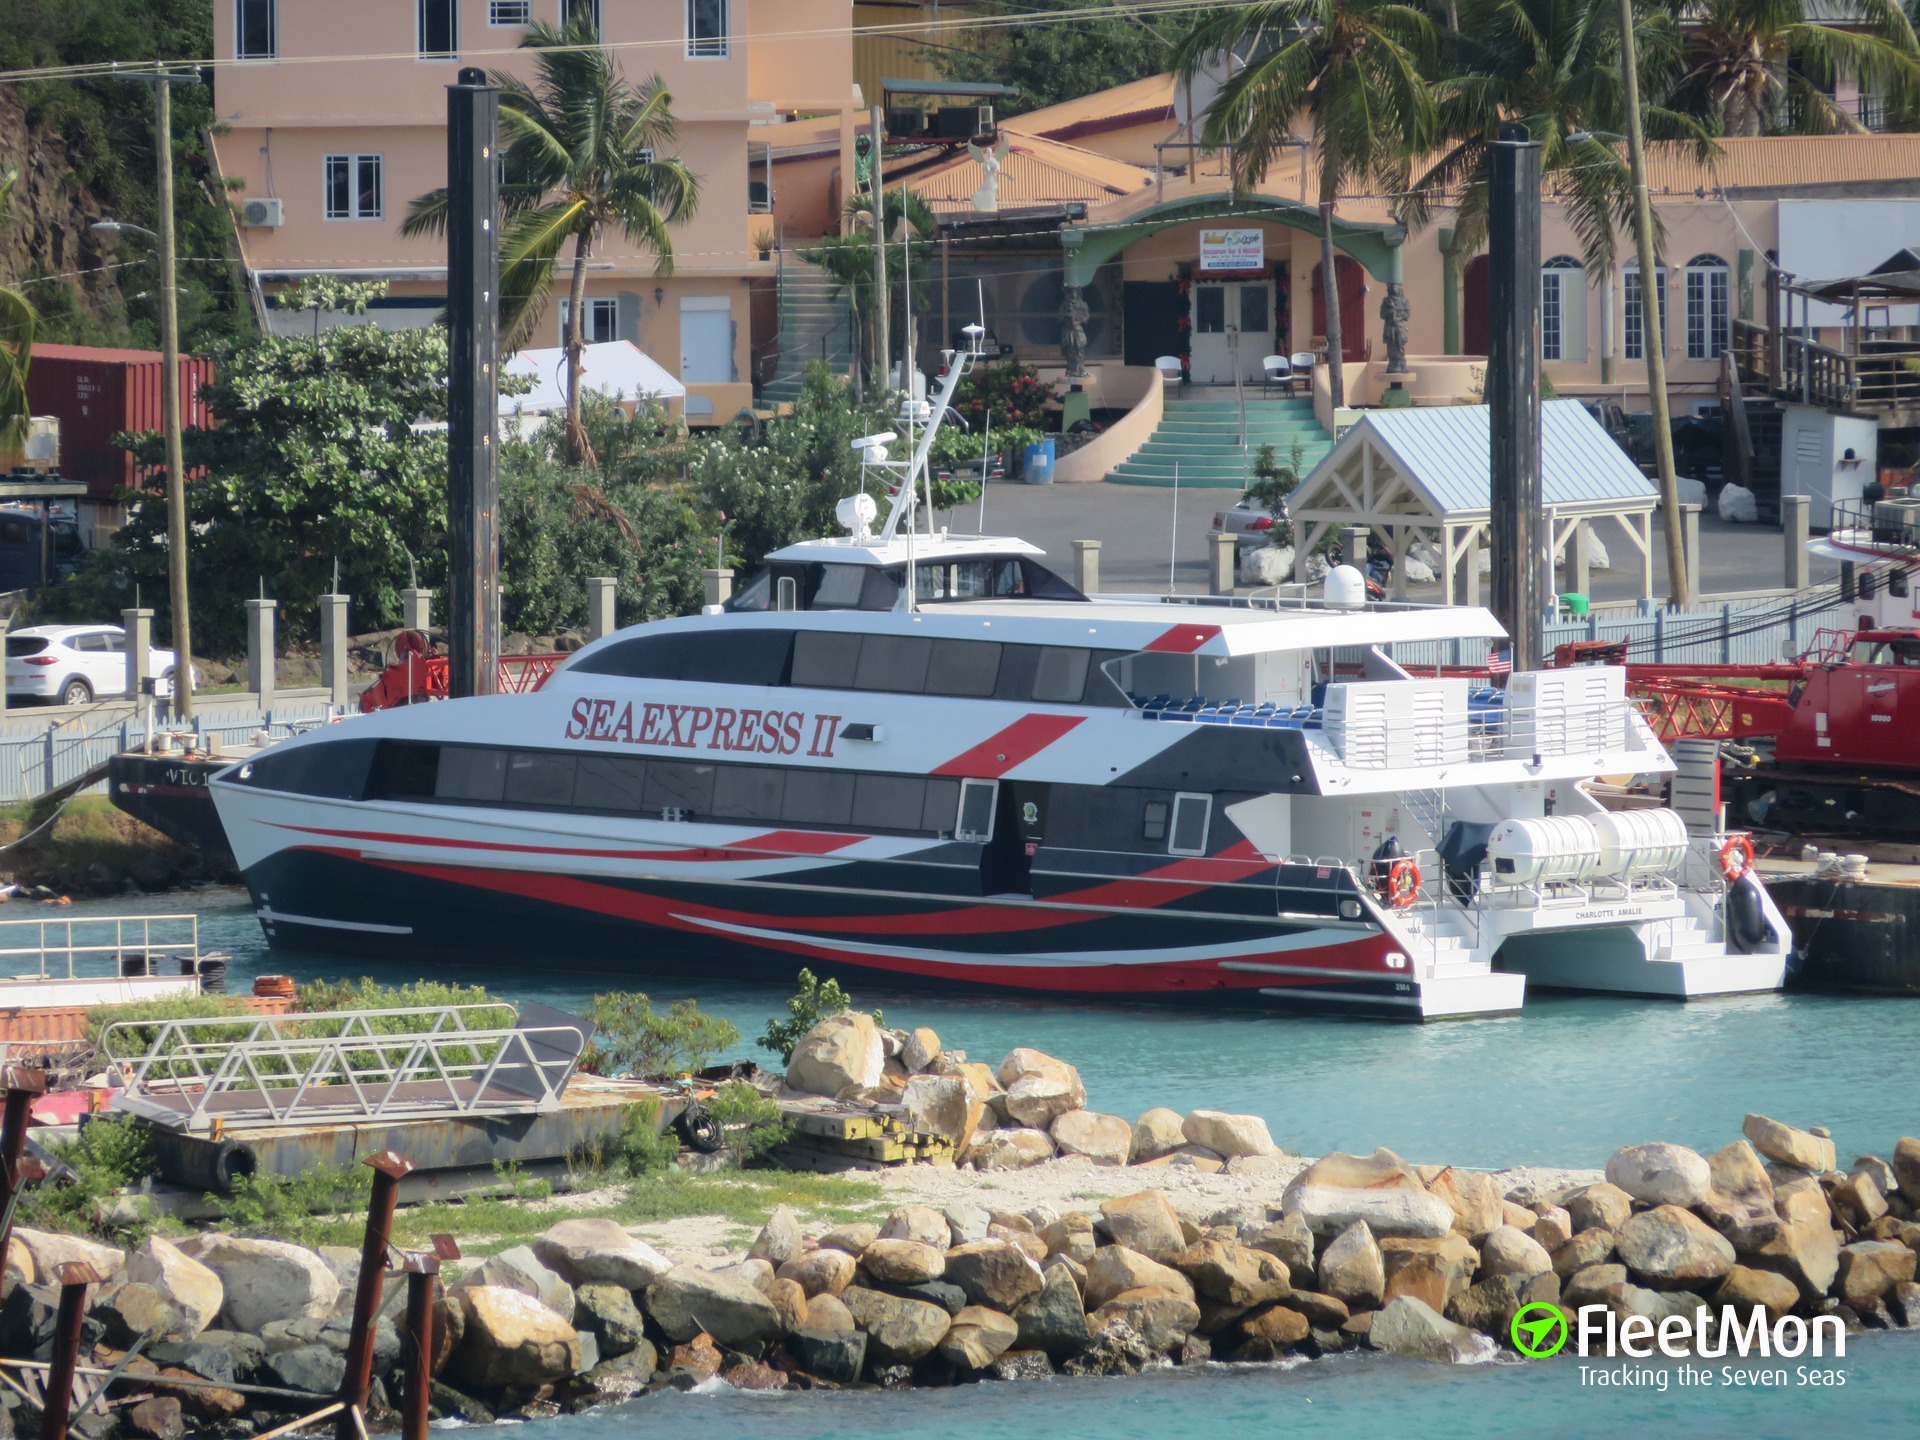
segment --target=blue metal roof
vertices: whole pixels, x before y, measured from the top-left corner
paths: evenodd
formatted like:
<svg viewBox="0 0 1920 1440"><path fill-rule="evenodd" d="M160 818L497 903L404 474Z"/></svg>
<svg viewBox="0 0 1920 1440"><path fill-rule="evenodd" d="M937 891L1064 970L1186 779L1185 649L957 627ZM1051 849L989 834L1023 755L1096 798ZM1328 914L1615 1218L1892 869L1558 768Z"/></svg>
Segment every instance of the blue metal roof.
<svg viewBox="0 0 1920 1440"><path fill-rule="evenodd" d="M1368 411L1318 464L1301 485L1302 508L1314 504L1307 497L1321 489L1318 481L1369 439L1391 454L1405 479L1428 498L1435 514L1488 512L1490 508L1490 409L1485 405L1450 406ZM1577 399L1546 401L1542 407L1542 472L1544 504L1588 509L1640 510L1657 502L1657 488Z"/></svg>

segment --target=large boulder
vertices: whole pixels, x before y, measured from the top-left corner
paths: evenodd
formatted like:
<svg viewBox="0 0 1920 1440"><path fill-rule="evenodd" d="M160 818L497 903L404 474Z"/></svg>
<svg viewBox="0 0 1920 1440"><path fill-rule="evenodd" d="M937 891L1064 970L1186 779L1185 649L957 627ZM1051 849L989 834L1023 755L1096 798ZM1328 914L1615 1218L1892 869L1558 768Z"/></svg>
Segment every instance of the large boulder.
<svg viewBox="0 0 1920 1440"><path fill-rule="evenodd" d="M810 1300L823 1294L838 1296L851 1285L856 1277L858 1263L853 1255L836 1248L821 1248L795 1258L780 1266L777 1276L798 1282Z"/></svg>
<svg viewBox="0 0 1920 1440"><path fill-rule="evenodd" d="M1071 1376L1107 1376L1136 1374L1156 1359L1156 1353L1125 1319L1114 1318L1100 1328L1083 1351L1066 1359L1061 1366L1061 1373Z"/></svg>
<svg viewBox="0 0 1920 1440"><path fill-rule="evenodd" d="M1393 1152L1382 1148L1363 1158L1335 1151L1312 1164L1289 1184L1281 1200L1284 1213L1300 1213L1317 1236L1335 1236L1363 1219L1375 1236L1438 1238L1453 1228L1454 1210L1445 1200L1428 1192L1415 1173Z"/></svg>
<svg viewBox="0 0 1920 1440"><path fill-rule="evenodd" d="M1830 1138L1822 1137L1758 1114L1748 1114L1743 1123L1743 1133L1760 1154L1782 1165L1810 1172L1822 1173L1834 1170L1837 1162L1834 1144Z"/></svg>
<svg viewBox="0 0 1920 1440"><path fill-rule="evenodd" d="M499 1285L518 1290L540 1300L557 1314L572 1315L575 1304L575 1295L572 1285L540 1260L529 1246L515 1246L485 1259L467 1270L451 1283L449 1290L458 1290L478 1285Z"/></svg>
<svg viewBox="0 0 1920 1440"><path fill-rule="evenodd" d="M455 1378L472 1387L492 1391L508 1386L535 1386L556 1382L577 1372L581 1366L581 1342L573 1326L538 1300L519 1291L500 1286L478 1285L459 1292L465 1322L464 1336L450 1366Z"/></svg>
<svg viewBox="0 0 1920 1440"><path fill-rule="evenodd" d="M1190 1112L1183 1121L1183 1134L1188 1142L1202 1146L1226 1158L1242 1156L1272 1156L1278 1152L1262 1117L1201 1109Z"/></svg>
<svg viewBox="0 0 1920 1440"><path fill-rule="evenodd" d="M1091 1217L1084 1212L1074 1211L1050 1222L1038 1231L1038 1237L1047 1247L1049 1256L1063 1254L1083 1265L1093 1258L1098 1243Z"/></svg>
<svg viewBox="0 0 1920 1440"><path fill-rule="evenodd" d="M1287 1267L1271 1254L1220 1239L1203 1238L1187 1249L1176 1266L1191 1282L1198 1294L1226 1306L1245 1308L1281 1299L1292 1291Z"/></svg>
<svg viewBox="0 0 1920 1440"><path fill-rule="evenodd" d="M608 1283L634 1290L643 1289L672 1268L672 1262L609 1218L581 1218L562 1219L532 1244L533 1251L541 1261L571 1283Z"/></svg>
<svg viewBox="0 0 1920 1440"><path fill-rule="evenodd" d="M647 1287L644 1296L645 1309L663 1333L676 1342L685 1342L705 1330L720 1345L737 1349L774 1336L779 1327L779 1312L757 1287L742 1277L718 1274L689 1265L677 1265Z"/></svg>
<svg viewBox="0 0 1920 1440"><path fill-rule="evenodd" d="M601 1359L612 1359L631 1352L644 1342L644 1320L635 1304L632 1292L621 1286L599 1282L582 1284L575 1292L574 1324L576 1329L594 1334Z"/></svg>
<svg viewBox="0 0 1920 1440"><path fill-rule="evenodd" d="M911 1203L890 1211L874 1240L905 1240L917 1242L944 1251L950 1242L951 1226L944 1212L927 1205Z"/></svg>
<svg viewBox="0 0 1920 1440"><path fill-rule="evenodd" d="M1103 1201L1100 1206L1104 1227L1114 1244L1124 1246L1166 1264L1176 1262L1189 1243L1177 1213L1163 1191L1137 1192Z"/></svg>
<svg viewBox="0 0 1920 1440"><path fill-rule="evenodd" d="M950 1316L942 1306L854 1286L843 1297L854 1319L868 1337L868 1354L884 1363L914 1363L932 1351L945 1336L950 1324Z"/></svg>
<svg viewBox="0 0 1920 1440"><path fill-rule="evenodd" d="M1050 1134L1060 1156L1083 1156L1100 1166L1119 1166L1128 1164L1132 1148L1132 1128L1123 1118L1085 1110L1072 1110L1053 1121Z"/></svg>
<svg viewBox="0 0 1920 1440"><path fill-rule="evenodd" d="M97 1288L87 1314L104 1327L106 1340L113 1345L123 1348L140 1339L152 1340L189 1338L195 1333L178 1308L155 1288L139 1281L124 1281Z"/></svg>
<svg viewBox="0 0 1920 1440"><path fill-rule="evenodd" d="M1427 1183L1429 1192L1445 1201L1453 1211L1453 1231L1469 1239L1477 1241L1505 1223L1504 1202L1501 1186L1492 1174L1447 1167Z"/></svg>
<svg viewBox="0 0 1920 1440"><path fill-rule="evenodd" d="M1368 1334L1369 1343L1377 1349L1402 1356L1451 1363L1469 1363L1490 1359L1496 1352L1494 1341L1450 1321L1421 1300L1405 1294L1392 1301L1374 1315Z"/></svg>
<svg viewBox="0 0 1920 1440"><path fill-rule="evenodd" d="M787 1337L785 1345L803 1372L836 1385L849 1385L858 1380L864 1364L868 1337L863 1333L853 1330L825 1330L811 1326Z"/></svg>
<svg viewBox="0 0 1920 1440"><path fill-rule="evenodd" d="M179 1242L178 1249L218 1275L224 1294L219 1323L224 1328L258 1335L271 1321L305 1318L322 1320L331 1314L340 1294L340 1284L332 1269L316 1253L292 1244L209 1232Z"/></svg>
<svg viewBox="0 0 1920 1440"><path fill-rule="evenodd" d="M946 1269L946 1258L943 1250L917 1240L903 1239L879 1239L863 1252L858 1265L874 1279L888 1284L917 1284L939 1279Z"/></svg>
<svg viewBox="0 0 1920 1440"><path fill-rule="evenodd" d="M1610 1182L1600 1182L1577 1188L1566 1196L1564 1203L1576 1234L1592 1229L1616 1231L1632 1212L1632 1199L1626 1192Z"/></svg>
<svg viewBox="0 0 1920 1440"><path fill-rule="evenodd" d="M822 1248L836 1249L856 1257L875 1239L879 1237L879 1227L871 1222L850 1222L830 1229L820 1237L819 1244Z"/></svg>
<svg viewBox="0 0 1920 1440"><path fill-rule="evenodd" d="M1315 1237L1303 1217L1296 1212L1265 1226L1247 1238L1253 1247L1273 1255L1284 1263L1293 1277L1313 1275L1315 1271Z"/></svg>
<svg viewBox="0 0 1920 1440"><path fill-rule="evenodd" d="M797 1219L785 1204L775 1205L765 1224L748 1251L749 1258L766 1260L777 1269L803 1252L804 1246Z"/></svg>
<svg viewBox="0 0 1920 1440"><path fill-rule="evenodd" d="M985 1110L984 1101L966 1077L958 1075L922 1075L912 1076L906 1083L901 1100L906 1109L909 1123L915 1130L944 1136L954 1140L957 1151L964 1151L972 1142Z"/></svg>
<svg viewBox="0 0 1920 1440"><path fill-rule="evenodd" d="M1000 1066L997 1077L1006 1094L998 1103L1015 1125L1044 1130L1063 1114L1086 1106L1086 1092L1076 1067L1036 1050L1023 1048L1010 1052Z"/></svg>
<svg viewBox="0 0 1920 1440"><path fill-rule="evenodd" d="M1920 1138L1902 1137L1896 1143L1893 1154L1892 1167L1900 1195L1911 1205L1920 1205Z"/></svg>
<svg viewBox="0 0 1920 1440"><path fill-rule="evenodd" d="M797 1043L788 1064L784 1083L792 1091L836 1097L861 1093L880 1085L886 1059L880 1030L869 1014L848 1010L818 1021Z"/></svg>
<svg viewBox="0 0 1920 1440"><path fill-rule="evenodd" d="M1385 1285L1384 1259L1366 1220L1356 1220L1326 1245L1318 1260L1318 1289L1352 1308L1371 1308L1380 1304Z"/></svg>
<svg viewBox="0 0 1920 1440"><path fill-rule="evenodd" d="M1551 1252L1555 1272L1563 1277L1591 1265L1605 1263L1614 1256L1615 1238L1613 1232L1602 1229L1588 1229L1579 1231Z"/></svg>
<svg viewBox="0 0 1920 1440"><path fill-rule="evenodd" d="M956 1368L965 1371L978 1371L986 1369L1015 1343L1019 1333L1018 1323L1008 1315L982 1305L969 1305L955 1315L938 1347L941 1356Z"/></svg>
<svg viewBox="0 0 1920 1440"><path fill-rule="evenodd" d="M1657 1289L1698 1288L1725 1275L1735 1263L1735 1251L1730 1242L1690 1212L1675 1205L1662 1205L1630 1217L1614 1238L1619 1255L1631 1271Z"/></svg>
<svg viewBox="0 0 1920 1440"><path fill-rule="evenodd" d="M977 1136L969 1152L977 1168L983 1170L1004 1170L1021 1169L1045 1163L1054 1157L1054 1146L1043 1129L1019 1127L996 1129Z"/></svg>
<svg viewBox="0 0 1920 1440"><path fill-rule="evenodd" d="M1836 1286L1838 1297L1843 1303L1859 1308L1865 1303L1880 1300L1898 1284L1915 1280L1916 1252L1902 1244L1888 1241L1862 1240L1845 1246L1839 1251Z"/></svg>
<svg viewBox="0 0 1920 1440"><path fill-rule="evenodd" d="M919 1072L929 1069L942 1055L942 1044L936 1032L927 1027L919 1027L909 1033L904 1043L900 1057L903 1065L909 1072Z"/></svg>
<svg viewBox="0 0 1920 1440"><path fill-rule="evenodd" d="M1085 1307L1090 1312L1123 1291L1141 1288L1157 1288L1194 1296L1193 1283L1182 1273L1124 1245L1101 1246L1087 1265L1084 1292Z"/></svg>
<svg viewBox="0 0 1920 1440"><path fill-rule="evenodd" d="M1185 1144L1184 1119L1179 1112L1163 1107L1156 1107L1145 1112L1134 1122L1129 1163L1140 1163L1171 1154Z"/></svg>
<svg viewBox="0 0 1920 1440"><path fill-rule="evenodd" d="M1008 1312L1041 1291L1045 1282L1039 1265L1027 1250L1012 1240L993 1238L952 1247L945 1256L945 1279L961 1289L971 1305L986 1305Z"/></svg>
<svg viewBox="0 0 1920 1440"><path fill-rule="evenodd" d="M1778 1235L1783 1224L1776 1208L1773 1182L1753 1147L1744 1138L1722 1148L1707 1159L1711 1185L1707 1196L1693 1208L1743 1253L1760 1248Z"/></svg>
<svg viewBox="0 0 1920 1440"><path fill-rule="evenodd" d="M1200 1324L1200 1309L1189 1296L1178 1291L1151 1287L1124 1291L1103 1303L1090 1315L1089 1326L1097 1332L1114 1323L1124 1323L1156 1353L1164 1353L1180 1345Z"/></svg>
<svg viewBox="0 0 1920 1440"><path fill-rule="evenodd" d="M1713 1296L1713 1304L1716 1309L1730 1306L1743 1315L1757 1308L1766 1310L1770 1319L1776 1319L1792 1311L1800 1300L1799 1287L1782 1275L1737 1264L1728 1271Z"/></svg>
<svg viewBox="0 0 1920 1440"><path fill-rule="evenodd" d="M1605 1171L1607 1181L1625 1191L1632 1199L1652 1206L1671 1205L1691 1208L1707 1198L1713 1181L1708 1162L1690 1148L1662 1141L1619 1148L1608 1160Z"/></svg>
<svg viewBox="0 0 1920 1440"><path fill-rule="evenodd" d="M1070 1270L1064 1266L1054 1266L1045 1271L1042 1290L1017 1307L1012 1315L1017 1325L1017 1344L1020 1349L1040 1350L1054 1356L1070 1356L1086 1348L1090 1335L1080 1291Z"/></svg>
<svg viewBox="0 0 1920 1440"><path fill-rule="evenodd" d="M1531 1236L1515 1227L1502 1226L1490 1233L1482 1243L1480 1258L1480 1275L1484 1278L1507 1276L1525 1279L1551 1272L1553 1268L1551 1254Z"/></svg>
<svg viewBox="0 0 1920 1440"><path fill-rule="evenodd" d="M212 1326L224 1303L224 1290L218 1274L168 1240L155 1236L146 1240L126 1257L127 1279L151 1286L179 1311L192 1336Z"/></svg>
<svg viewBox="0 0 1920 1440"><path fill-rule="evenodd" d="M11 1232L10 1250L17 1249L26 1253L40 1284L58 1285L57 1266L66 1263L77 1262L92 1266L102 1281L115 1279L125 1264L125 1253L119 1249L71 1235L43 1231L16 1225Z"/></svg>
<svg viewBox="0 0 1920 1440"><path fill-rule="evenodd" d="M1808 1175L1775 1187L1776 1206L1783 1225L1776 1236L1750 1253L1748 1264L1784 1275L1800 1288L1803 1299L1812 1302L1826 1295L1837 1274L1841 1237L1832 1224L1832 1210L1817 1181Z"/></svg>
<svg viewBox="0 0 1920 1440"><path fill-rule="evenodd" d="M1385 1237L1378 1242L1386 1279L1382 1299L1389 1303L1400 1294L1414 1294L1443 1315L1450 1303L1469 1287L1478 1258L1472 1244L1459 1234L1451 1233L1434 1240L1405 1237Z"/></svg>

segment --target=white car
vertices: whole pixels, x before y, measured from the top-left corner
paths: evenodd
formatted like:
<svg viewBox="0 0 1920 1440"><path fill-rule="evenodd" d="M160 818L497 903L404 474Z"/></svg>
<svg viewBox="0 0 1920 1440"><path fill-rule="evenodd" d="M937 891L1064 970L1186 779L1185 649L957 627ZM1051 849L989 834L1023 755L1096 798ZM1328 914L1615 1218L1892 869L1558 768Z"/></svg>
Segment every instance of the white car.
<svg viewBox="0 0 1920 1440"><path fill-rule="evenodd" d="M85 705L98 697L127 695L126 637L122 627L98 625L31 626L6 635L6 699L39 699L67 705ZM176 664L172 649L149 649L148 673L170 683Z"/></svg>

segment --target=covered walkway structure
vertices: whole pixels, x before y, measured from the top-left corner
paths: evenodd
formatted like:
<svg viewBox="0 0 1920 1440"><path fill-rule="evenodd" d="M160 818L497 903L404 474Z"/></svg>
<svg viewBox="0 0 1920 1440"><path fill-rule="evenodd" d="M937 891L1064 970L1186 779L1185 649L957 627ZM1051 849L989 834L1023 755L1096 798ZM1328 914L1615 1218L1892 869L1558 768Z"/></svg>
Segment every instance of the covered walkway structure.
<svg viewBox="0 0 1920 1440"><path fill-rule="evenodd" d="M1392 594L1404 598L1410 554L1422 541L1432 546L1445 603L1467 603L1478 594L1478 552L1490 542L1490 411L1484 404L1370 411L1345 433L1290 497L1289 508L1296 532L1295 578L1304 581L1306 558L1332 531L1362 526L1394 556ZM1593 524L1613 521L1640 561L1642 598L1652 598L1652 517L1658 503L1658 490L1577 400L1555 400L1542 405L1542 487L1555 556L1567 549L1570 588L1585 591Z"/></svg>

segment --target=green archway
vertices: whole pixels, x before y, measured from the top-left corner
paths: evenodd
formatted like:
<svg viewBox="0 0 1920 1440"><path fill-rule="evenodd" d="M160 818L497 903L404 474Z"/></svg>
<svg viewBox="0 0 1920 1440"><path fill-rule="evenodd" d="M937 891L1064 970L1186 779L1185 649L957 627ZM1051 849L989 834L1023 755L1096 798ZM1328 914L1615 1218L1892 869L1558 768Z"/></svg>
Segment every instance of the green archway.
<svg viewBox="0 0 1920 1440"><path fill-rule="evenodd" d="M1132 243L1178 225L1211 220L1263 221L1285 225L1319 237L1320 217L1316 207L1277 196L1218 194L1172 201L1150 207L1129 221L1107 226L1062 229L1061 239L1065 254L1065 285L1091 285L1098 269ZM1407 233L1397 224L1346 221L1335 216L1334 246L1356 260L1377 280L1394 283L1402 279L1401 249Z"/></svg>

